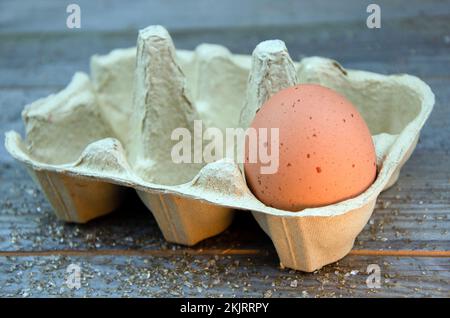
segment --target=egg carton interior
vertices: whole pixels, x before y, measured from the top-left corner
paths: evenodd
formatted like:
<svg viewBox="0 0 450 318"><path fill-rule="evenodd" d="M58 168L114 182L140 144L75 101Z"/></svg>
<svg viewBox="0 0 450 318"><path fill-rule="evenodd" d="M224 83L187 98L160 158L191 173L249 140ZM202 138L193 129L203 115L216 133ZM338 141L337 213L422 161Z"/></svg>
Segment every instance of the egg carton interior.
<svg viewBox="0 0 450 318"><path fill-rule="evenodd" d="M151 26L139 32L136 48L118 49L106 55L91 57L91 74L76 73L71 82L64 90L27 105L22 114L26 129L26 141L15 132L7 132L6 149L19 161L24 163L49 200L59 218L66 221L83 223L112 211L122 202L126 188L134 188L154 216L166 240L185 245L191 245L222 232L229 226L238 210L250 211L264 231L271 237L283 266L309 272L341 259L352 249L355 239L369 220L379 194L397 180L401 167L410 156L417 142L420 131L434 104L434 95L424 82L410 75L381 75L368 72L345 69L334 60L317 57L304 58L299 62L293 62L283 42L278 40L265 41L258 45L251 56L231 54L226 48L218 45L202 44L193 51L176 51L168 32L160 26ZM280 210L264 205L249 190L240 167L233 158L223 158L211 163L174 163L170 154L175 141L170 138L174 129L182 127L195 134L192 122L198 118L205 127L230 128L247 128L260 106L273 94L296 83L317 83L335 90L349 99L357 108L371 131L377 155L377 178L369 188L358 196L335 204L295 212Z"/></svg>

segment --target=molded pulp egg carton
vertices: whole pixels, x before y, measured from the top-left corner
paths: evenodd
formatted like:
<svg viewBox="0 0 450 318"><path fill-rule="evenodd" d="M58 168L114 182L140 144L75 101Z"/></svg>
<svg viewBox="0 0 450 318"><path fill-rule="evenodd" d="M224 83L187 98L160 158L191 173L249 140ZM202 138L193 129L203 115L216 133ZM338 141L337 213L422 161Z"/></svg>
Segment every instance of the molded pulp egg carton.
<svg viewBox="0 0 450 318"><path fill-rule="evenodd" d="M421 129L434 106L434 95L424 82L410 75L381 75L368 72L345 69L333 60L317 57L304 58L298 64L292 61L283 42L276 40L261 42L251 56L233 55L223 46L202 44L193 51L176 51L168 32L160 26L151 26L139 32L137 48L117 49L106 55L91 57L91 75L76 73L68 86L58 93L36 101L26 107L23 113L27 137L25 142L15 131L6 134L6 146L11 155L26 166L49 200L59 218L66 221L83 223L112 211L120 204L126 187L133 187L154 216L164 236L168 241L186 245L191 245L222 232L229 226L237 210L250 210L262 229L271 237L283 266L309 272L340 259L351 250L355 239L369 220L379 194L397 180L401 168L414 149ZM184 127L192 131L193 119L201 119L206 127L248 127L258 108L275 92L298 83L312 83L330 87L347 97L358 109L369 126L376 147L378 172L376 180L367 190L356 197L332 205L292 212L265 206L249 191L239 165L233 159L225 158L209 164L174 164L169 156L174 142L169 139L174 128Z"/></svg>

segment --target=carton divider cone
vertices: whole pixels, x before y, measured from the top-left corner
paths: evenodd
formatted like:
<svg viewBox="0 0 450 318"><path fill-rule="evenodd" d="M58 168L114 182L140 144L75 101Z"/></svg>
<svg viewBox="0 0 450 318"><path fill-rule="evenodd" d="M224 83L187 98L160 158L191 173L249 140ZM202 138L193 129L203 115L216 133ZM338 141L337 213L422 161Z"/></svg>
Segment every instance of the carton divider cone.
<svg viewBox="0 0 450 318"><path fill-rule="evenodd" d="M307 57L298 62L292 61L283 42L278 40L265 41L257 46L252 56L231 54L225 48L215 45L204 45L193 51L176 50L168 33L162 26L152 26L140 31L136 48L120 49L103 56L94 56L91 61L92 76L77 72L70 84L60 92L36 101L25 108L23 114L27 135L25 141L15 132L7 132L5 141L6 149L17 160L26 166L32 177L42 188L58 217L66 221L82 223L110 212L119 206L126 188L133 188L155 217L164 237L169 241L189 246L222 232L229 226L235 213L251 213L273 242L283 266L309 272L340 259L350 251L357 236L369 220L380 192L395 183L402 167L415 148L420 132L434 105L434 96L430 88L418 78L408 75L383 75L357 70L347 70L333 60L319 57ZM193 121L201 118L206 126L222 122L221 130L230 124L246 128L263 102L277 91L297 83L317 83L331 88L345 96L356 106L369 126L377 153L377 178L367 190L356 197L332 205L293 212L268 207L254 197L248 188L238 162L233 158L222 158L213 163L175 164L169 155L174 142L169 138L174 128L183 128L195 135ZM221 92L220 85L226 86Z"/></svg>

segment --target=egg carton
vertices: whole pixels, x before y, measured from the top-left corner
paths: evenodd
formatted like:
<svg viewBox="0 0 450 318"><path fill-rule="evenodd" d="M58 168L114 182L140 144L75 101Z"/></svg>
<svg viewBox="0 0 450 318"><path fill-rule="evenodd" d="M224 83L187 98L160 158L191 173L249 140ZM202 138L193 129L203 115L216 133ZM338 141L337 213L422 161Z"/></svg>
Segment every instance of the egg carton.
<svg viewBox="0 0 450 318"><path fill-rule="evenodd" d="M76 73L68 86L58 93L36 101L26 106L22 114L26 129L26 142L15 132L7 132L5 144L9 153L26 167L53 207L58 218L68 222L83 223L112 211L121 203L127 188L133 188L154 216L166 240L189 246L226 230L238 210L248 210L273 241L282 266L310 272L343 258L352 249L355 239L369 220L379 194L397 180L401 168L414 149L421 129L433 108L434 96L429 87L418 78L408 75L382 75L369 72L345 69L334 60L318 57L307 57L298 62L292 61L283 42L278 40L265 41L258 45L251 56L231 54L224 46L203 44L192 51L176 50L168 32L161 26L151 26L139 32L137 48L117 49L106 55L91 58L91 75ZM275 92L298 83L317 83L335 90L349 99L357 108L367 123L373 137L377 158L377 177L373 184L358 196L335 204L292 212L266 206L255 197L248 188L240 164L227 157L209 164L174 164L170 158L171 133L174 128L184 127L192 131L192 120L201 119L206 126L221 128L248 126L259 107Z"/></svg>

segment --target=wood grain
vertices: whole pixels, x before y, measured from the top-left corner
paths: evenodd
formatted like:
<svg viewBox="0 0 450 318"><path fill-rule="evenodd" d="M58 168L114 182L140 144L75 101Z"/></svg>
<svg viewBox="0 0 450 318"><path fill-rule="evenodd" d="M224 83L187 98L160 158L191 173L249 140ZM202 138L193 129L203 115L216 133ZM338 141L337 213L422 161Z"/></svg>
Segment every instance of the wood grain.
<svg viewBox="0 0 450 318"><path fill-rule="evenodd" d="M332 297L350 296L399 297L450 297L450 68L450 3L446 1L381 1L383 21L381 30L368 30L365 26L365 1L347 1L339 11L329 1L305 2L287 1L280 4L264 1L239 2L240 10L225 2L213 10L202 1L195 1L191 8L183 8L175 1L164 6L159 2L137 2L129 6L120 1L111 1L108 8L91 1L78 1L83 9L84 23L81 30L74 31L64 28L65 9L59 1L42 1L31 10L20 1L1 1L0 7L0 133L13 129L24 133L20 115L23 105L62 89L76 71L88 71L89 57L94 53L104 54L115 48L135 46L137 28L153 23L162 23L168 26L178 48L191 49L203 42L224 44L233 52L249 54L260 41L272 38L284 39L292 57L319 55L334 58L347 67L383 73L406 73L417 75L429 84L436 96L436 105L421 135L417 148L405 166L396 185L380 195L372 218L357 239L353 250L347 257L312 274L280 269L273 245L248 212L240 212L231 227L220 235L188 248L165 242L151 214L131 190L125 204L113 213L84 225L65 224L56 220L50 206L20 165L15 163L0 143L0 296L165 296ZM73 262L82 266L82 289L70 291L64 283L67 266ZM369 289L366 284L368 264L379 264L382 275L382 289Z"/></svg>

